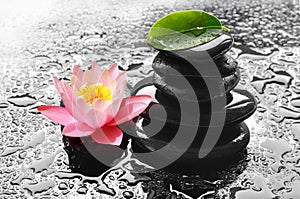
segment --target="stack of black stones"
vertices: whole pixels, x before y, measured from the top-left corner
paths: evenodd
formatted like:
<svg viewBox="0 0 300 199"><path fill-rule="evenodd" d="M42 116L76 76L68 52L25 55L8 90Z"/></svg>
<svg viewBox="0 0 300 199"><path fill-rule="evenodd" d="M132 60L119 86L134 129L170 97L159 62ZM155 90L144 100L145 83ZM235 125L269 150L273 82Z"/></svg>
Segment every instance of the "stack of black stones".
<svg viewBox="0 0 300 199"><path fill-rule="evenodd" d="M250 138L250 133L248 127L243 121L253 114L256 109L256 102L253 96L246 90L234 89L240 80L240 74L236 60L227 54L233 44L233 38L228 33L224 33L208 43L189 49L178 51L159 51L154 60L152 66L154 73L152 77L146 78L138 83L132 91L132 95L145 94L153 96L153 101L144 113L140 117L142 124L134 137L131 136L136 132L130 128L130 135L125 131L123 140L120 148L125 149L128 143L128 139L132 138L133 152L140 153L155 152L170 144L182 125L186 135L182 139L189 138L191 131L197 130L196 134L191 143L184 150L181 157L168 166L165 170L187 173L198 173L203 177L207 176L211 178L215 172L241 160L246 155L245 150ZM94 157L86 148L82 138L75 138L63 136L64 148L68 154L70 170L90 176L99 176L109 168ZM199 158L199 151L207 135L208 128L216 129L216 134L219 129L221 124L221 135L217 137L216 146L203 158ZM113 146L95 144L92 139L88 137L84 139L85 145L90 145L95 149L104 153L109 153ZM189 115L183 115L181 108L182 103L198 105L200 111L188 110ZM225 101L224 105L217 110L212 111L212 103L221 104L217 101ZM199 73L198 68L206 65L217 68L217 70L210 70L205 67L205 73ZM206 84L215 84L216 92L212 96ZM218 113L225 111L225 122L219 121ZM170 145L173 151L182 150L180 145ZM152 166L153 160L141 159L141 161ZM189 86L181 81L180 78L187 80ZM201 117L195 122L196 114ZM197 65L193 64L191 60L196 61Z"/></svg>
<svg viewBox="0 0 300 199"><path fill-rule="evenodd" d="M209 42L190 49L175 51L159 51L153 62L152 67L154 72L153 76L143 80L136 85L132 92L133 95L146 94L153 96L153 102L141 116L142 124L142 128L133 140L134 147L133 148L135 152L154 152L171 143L181 125L185 126L186 136L189 136L189 127L197 127L197 133L191 144L185 151L182 156L170 165L167 169L173 169L188 173L193 172L206 171L209 169L223 167L244 157L247 145L250 138L250 133L248 127L243 121L253 114L256 109L256 102L254 98L248 91L244 90L235 89L240 79L240 74L237 61L227 54L233 44L233 37L228 33L222 33L220 36ZM199 158L199 151L207 135L207 128L215 126L222 125L221 130L221 134L212 150L203 158ZM199 121L187 122L182 122L181 102L192 103L196 103L199 107ZM197 67L205 66L203 64L213 64L218 70L218 74L213 70L206 70L204 75L198 72ZM212 115L216 116L221 111L225 111L225 122L211 121ZM217 84L217 95L211 96L206 83ZM225 100L223 107L219 107L219 111L212 111L211 105L219 100ZM189 84L188 86L180 81L179 75L185 78ZM189 59L196 60L198 64L195 67ZM164 109L164 114L157 105L161 105ZM162 126L158 131L157 126L160 125ZM194 101L193 95L197 95ZM146 163L151 165L151 161ZM193 118L193 115L188 116Z"/></svg>

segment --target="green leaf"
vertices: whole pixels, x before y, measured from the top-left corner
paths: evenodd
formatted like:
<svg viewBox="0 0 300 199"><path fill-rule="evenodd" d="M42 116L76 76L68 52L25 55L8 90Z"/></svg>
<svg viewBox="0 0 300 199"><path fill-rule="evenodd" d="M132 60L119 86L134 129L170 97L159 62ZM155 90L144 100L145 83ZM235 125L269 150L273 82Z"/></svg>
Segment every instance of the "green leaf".
<svg viewBox="0 0 300 199"><path fill-rule="evenodd" d="M154 23L149 32L146 42L150 45L157 49L164 50L177 50L189 48L197 46L208 42L219 36L223 29L227 31L230 30L222 25L218 18L214 16L203 11L197 10L186 10L184 11L174 12L170 14L165 16Z"/></svg>

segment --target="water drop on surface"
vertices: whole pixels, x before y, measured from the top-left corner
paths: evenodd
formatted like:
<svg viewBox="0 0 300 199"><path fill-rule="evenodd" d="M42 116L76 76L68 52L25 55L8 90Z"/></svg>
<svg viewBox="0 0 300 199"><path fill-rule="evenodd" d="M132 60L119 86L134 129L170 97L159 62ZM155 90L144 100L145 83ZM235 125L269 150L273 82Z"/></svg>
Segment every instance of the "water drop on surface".
<svg viewBox="0 0 300 199"><path fill-rule="evenodd" d="M61 182L58 187L59 189L63 190L68 189L68 186L65 182Z"/></svg>
<svg viewBox="0 0 300 199"><path fill-rule="evenodd" d="M281 106L279 107L279 111L278 111L280 115L288 119L299 119L300 117L300 112L293 110L287 107Z"/></svg>
<svg viewBox="0 0 300 199"><path fill-rule="evenodd" d="M267 156L274 158L275 162L275 163L271 165L271 169L272 167L277 173L280 166L281 168L282 164L282 155L292 150L291 145L290 147L289 143L284 140L280 139L279 140L273 139L268 139L261 143L261 145L262 147L267 149L271 151L270 153L267 153Z"/></svg>
<svg viewBox="0 0 300 199"><path fill-rule="evenodd" d="M13 12L2 12L4 18L2 30L8 29L10 34L4 35L0 49L2 53L0 75L0 93L1 101L0 108L2 136L1 159L4 167L0 172L4 197L68 198L89 197L89 189L86 194L80 194L76 192L78 186L82 186L84 176L72 173L65 179L59 173L63 171L70 171L66 164L58 165L55 161L51 166L58 170L53 173L46 171L35 173L30 169L28 175L18 170L21 163L26 169L32 162L33 158L47 158L54 151L49 149L43 150L47 145L51 145L55 148L63 146L60 139L47 137L50 131L57 131L50 122L41 126L47 131L43 139L36 132L41 128L40 123L46 121L34 110L39 103L20 107L31 113L23 116L18 108L18 103L14 104L7 101L11 95L21 96L25 93L38 92L46 95L58 95L53 86L51 75L56 75L60 77L69 77L73 63L79 63L83 66L90 64L90 60L96 60L103 65L110 65L113 60L125 66L141 63L149 69L155 52L143 42L147 32L154 21L164 15L179 9L203 9L214 14L219 17L225 26L231 27L237 45L230 52L239 62L239 67L243 68L243 87L253 92L261 103L258 114L254 116L254 120L260 117L261 121L251 126L262 126L261 130L256 128L251 131L251 140L248 149L249 162L246 170L241 172L238 168L222 176L222 183L215 188L218 192L200 196L200 198L250 198L300 198L298 177L299 169L299 157L296 152L299 147L299 126L297 116L299 109L297 97L300 93L299 74L299 28L297 24L299 6L296 1L274 1L270 4L262 1L235 1L221 0L217 2L195 1L151 1L152 6L143 2L139 2L136 7L132 2L119 1L111 4L92 0L82 8L81 2L61 2L59 6L53 6L46 3L39 12L39 17L32 10L36 5L28 6L29 9L6 9L21 12L19 16ZM30 196L19 186L38 182L47 175L59 184L61 180L72 181L74 188L70 193L68 189L60 190L56 187ZM277 173L269 169L277 163L272 147L276 148L276 143L266 148L260 146L261 140L285 140L294 150L286 152L278 158L286 168L282 169ZM161 198L174 198L175 194L167 193L168 189L161 190L169 183L161 180L154 191L150 189L148 195L150 199L162 194L169 195ZM140 78L144 78L149 71L142 69L138 72L137 67L132 70L133 77L129 77L130 85L134 85ZM275 180L270 180L272 175L281 182L281 176L291 177L287 181L285 190L275 190ZM270 76L262 76L265 80L252 80L255 70L261 66L259 77L267 71L273 70L275 74L269 73ZM55 103L56 99L41 98L29 94L43 104L50 104ZM291 87L286 83L289 79L289 75L278 76L280 70L284 70L294 78ZM110 197L103 193L102 198L122 197L123 190ZM199 180L194 185L199 189L208 185ZM242 188L235 193L230 187L239 187L242 181L246 181ZM161 178L176 178L173 174L161 174ZM255 180L256 173L263 173L263 180ZM287 155L294 155L292 163L287 163ZM49 13L55 17L55 23L48 21ZM134 185L128 185L128 190L140 190ZM13 109L17 114L8 115L8 109ZM287 121L292 121L291 127L284 127ZM285 105L281 101L282 96L286 96ZM177 193L178 198L190 198ZM22 126L22 132L17 128L15 124ZM155 184L155 180L151 179L147 182ZM291 91L292 95L286 94L285 90ZM236 173L236 178L227 180ZM37 140L29 144L26 140ZM11 180L12 173L16 173L15 177ZM264 181L265 185L260 185L259 181ZM142 198L135 193L134 198ZM278 97L271 96L272 91ZM270 98L262 98L270 94ZM284 107L275 112L278 107ZM89 188L90 182L85 182ZM272 113L272 117L265 117ZM29 21L31 26L26 27ZM293 112L284 108L290 108ZM274 190L271 194L268 190ZM116 175L114 179L118 182Z"/></svg>
<svg viewBox="0 0 300 199"><path fill-rule="evenodd" d="M9 107L9 104L2 102L4 103L0 103L0 108L4 108L2 109L7 108Z"/></svg>
<svg viewBox="0 0 300 199"><path fill-rule="evenodd" d="M252 199L256 198L265 199L270 199L275 197L275 196L268 187L265 182L265 179L261 176L255 176L254 179L254 184L257 188L256 187L257 191L254 189L249 189L243 190L236 192L235 197L237 199Z"/></svg>
<svg viewBox="0 0 300 199"><path fill-rule="evenodd" d="M36 98L33 97L28 94L23 94L25 95L21 95L13 96L8 98L7 101L14 105L18 107L25 107L35 104L37 102Z"/></svg>
<svg viewBox="0 0 300 199"><path fill-rule="evenodd" d="M297 108L300 108L300 98L295 98L291 99L291 105Z"/></svg>
<svg viewBox="0 0 300 199"><path fill-rule="evenodd" d="M46 181L42 181L37 183L31 184L27 182L25 182L21 185L21 189L22 188L27 190L33 195L37 193L41 193L48 190L53 187L55 186L55 182L51 180L44 180Z"/></svg>
<svg viewBox="0 0 300 199"><path fill-rule="evenodd" d="M122 195L125 197L123 198L130 199L128 198L133 198L134 196L133 192L129 191L124 191Z"/></svg>
<svg viewBox="0 0 300 199"><path fill-rule="evenodd" d="M86 194L88 190L87 187L83 186L81 188L80 186L77 190L77 193L82 194Z"/></svg>

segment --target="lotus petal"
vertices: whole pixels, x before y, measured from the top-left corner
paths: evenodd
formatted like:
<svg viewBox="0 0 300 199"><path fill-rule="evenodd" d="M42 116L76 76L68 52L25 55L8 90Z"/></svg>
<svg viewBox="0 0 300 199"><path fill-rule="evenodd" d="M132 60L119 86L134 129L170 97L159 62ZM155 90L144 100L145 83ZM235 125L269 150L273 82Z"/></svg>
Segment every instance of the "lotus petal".
<svg viewBox="0 0 300 199"><path fill-rule="evenodd" d="M120 108L117 114L112 121L111 121L106 125L110 126L113 126L121 124L130 120L136 117L144 111L148 106L151 102L152 100L151 96L145 95L140 95L136 96L128 97L124 99L123 98L122 104L121 102Z"/></svg>
<svg viewBox="0 0 300 199"><path fill-rule="evenodd" d="M81 137L88 136L94 133L95 129L89 126L83 122L77 122L79 121L72 123L65 126L62 133L63 135L71 137Z"/></svg>
<svg viewBox="0 0 300 199"><path fill-rule="evenodd" d="M103 127L98 129L91 135L93 140L98 143L103 144L109 144L116 145L120 145L123 137L123 133L122 132L118 127L114 126L105 126Z"/></svg>
<svg viewBox="0 0 300 199"><path fill-rule="evenodd" d="M51 120L62 125L67 125L76 121L74 118L66 108L59 106L39 106L38 109L38 111L42 113L45 116Z"/></svg>
<svg viewBox="0 0 300 199"><path fill-rule="evenodd" d="M111 79L116 79L119 74L118 66L119 65L115 63L111 65L109 69L109 72Z"/></svg>

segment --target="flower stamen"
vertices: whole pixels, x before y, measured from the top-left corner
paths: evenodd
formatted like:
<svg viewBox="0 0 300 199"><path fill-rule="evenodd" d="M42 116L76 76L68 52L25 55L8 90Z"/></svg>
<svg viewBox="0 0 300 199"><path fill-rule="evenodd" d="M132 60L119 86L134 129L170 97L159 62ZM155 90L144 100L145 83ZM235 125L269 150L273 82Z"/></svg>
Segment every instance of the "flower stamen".
<svg viewBox="0 0 300 199"><path fill-rule="evenodd" d="M100 84L84 85L83 88L82 86L78 92L78 96L82 96L87 103L90 104L91 104L98 99L104 100L112 100L112 93L110 89L101 83Z"/></svg>

